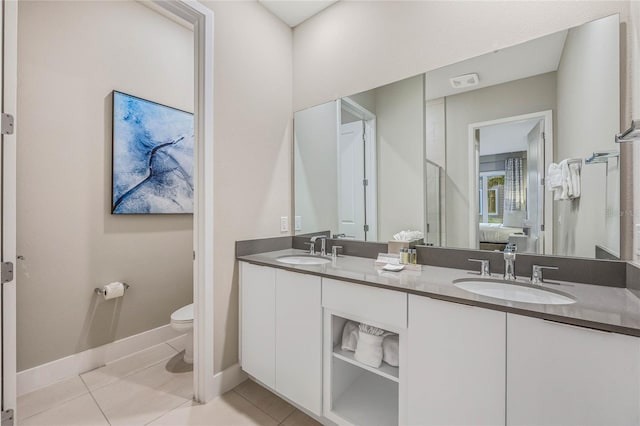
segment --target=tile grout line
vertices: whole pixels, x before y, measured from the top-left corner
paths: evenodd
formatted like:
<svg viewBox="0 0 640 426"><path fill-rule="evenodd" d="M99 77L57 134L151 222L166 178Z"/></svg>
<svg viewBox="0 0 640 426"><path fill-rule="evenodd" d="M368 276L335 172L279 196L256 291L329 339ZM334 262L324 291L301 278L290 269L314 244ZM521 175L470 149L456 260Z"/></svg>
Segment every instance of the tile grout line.
<svg viewBox="0 0 640 426"><path fill-rule="evenodd" d="M61 405L68 403L86 395L86 393L82 393L82 394L66 399L59 401L54 405L41 411L39 411L28 416L20 419L20 421L26 420L49 411ZM39 390L44 389L47 387L39 389Z"/></svg>
<svg viewBox="0 0 640 426"><path fill-rule="evenodd" d="M111 425L111 424L108 418L104 412L102 408L96 399L86 383L83 378L80 375L78 376L87 390L90 396L100 411L104 418L107 423L107 424Z"/></svg>
<svg viewBox="0 0 640 426"><path fill-rule="evenodd" d="M83 374L106 367L106 365L97 368L77 375L68 379L72 379L76 377L80 380L85 391L78 395L59 401L53 406L29 415L20 420L25 420L42 414L52 410L61 405L66 404L88 394L94 402L109 426L111 424L102 408L93 394L93 392L118 382L134 374L139 373L171 359L180 353L180 352L166 341L160 344L166 344L175 353L169 357L162 359L130 372L123 376L118 378L112 382L99 386L92 390L82 376ZM185 400L177 406L164 413L150 422L154 421L161 417L193 400L194 399L182 398ZM114 361L118 361L128 358L124 357ZM37 390L43 390L50 386L48 386ZM251 401L247 401L252 405Z"/></svg>
<svg viewBox="0 0 640 426"><path fill-rule="evenodd" d="M267 415L268 417L272 419L276 422L279 420L275 418L264 410L259 407L247 398L240 393L235 390L235 388L231 390L231 391L237 394L251 405L258 409L260 411ZM294 406L294 410L288 415L287 415L283 421L296 411ZM279 425L282 423L276 423Z"/></svg>
<svg viewBox="0 0 640 426"><path fill-rule="evenodd" d="M129 376L133 375L148 369L168 360L175 356L175 354L170 357L163 359L139 369L132 371L127 374L123 376L118 378L112 382L97 387L92 390L96 391L105 387L118 382ZM79 378L88 392L88 393L96 404L100 411L103 416L109 425L111 425L111 423L93 394L93 392L84 380L82 375L78 375ZM175 349L165 341L161 344L167 344L171 349L175 351ZM115 361L119 361L129 357L124 357ZM182 405L181 403L179 406L174 408L175 409ZM158 418L151 420L153 421Z"/></svg>
<svg viewBox="0 0 640 426"><path fill-rule="evenodd" d="M194 401L192 397L191 399L187 399L183 402L177 406L164 413L163 413L157 417L154 418L148 422L143 425L147 426L167 415L176 410L179 409L189 403Z"/></svg>
<svg viewBox="0 0 640 426"><path fill-rule="evenodd" d="M278 425L279 426L285 425L284 424L289 417L290 417L296 412L297 408L294 407L294 410L281 421Z"/></svg>
<svg viewBox="0 0 640 426"><path fill-rule="evenodd" d="M168 345L171 348L178 353L182 352L182 351L186 349L180 349L170 344L169 341L165 341L164 343ZM176 340L174 339L176 338L172 339L170 340ZM179 337L181 337L180 335Z"/></svg>
<svg viewBox="0 0 640 426"><path fill-rule="evenodd" d="M178 354L174 354L169 357L165 358L144 366L138 369L133 370L122 376L116 378L116 380L103 384L94 387L93 391L96 391L105 387L116 383L130 376L141 372L157 365L164 362L167 362ZM90 393L92 391L85 382L85 385L89 390ZM80 374L80 378L84 381ZM97 370L90 370L95 372ZM124 357L119 360L125 359ZM99 368L104 368L103 366Z"/></svg>

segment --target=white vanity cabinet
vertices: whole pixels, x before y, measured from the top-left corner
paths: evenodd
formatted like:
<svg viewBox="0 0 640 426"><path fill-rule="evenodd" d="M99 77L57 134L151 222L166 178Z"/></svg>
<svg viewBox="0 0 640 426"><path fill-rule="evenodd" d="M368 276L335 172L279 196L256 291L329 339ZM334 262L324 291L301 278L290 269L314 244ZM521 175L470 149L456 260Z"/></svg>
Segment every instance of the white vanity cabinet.
<svg viewBox="0 0 640 426"><path fill-rule="evenodd" d="M242 368L258 381L311 413L340 425L355 426L382 425L476 425L539 426L640 425L640 338L579 327L396 291L240 262L240 355ZM377 368L356 360L355 353L341 346L343 330L348 321L364 323L398 335L397 366L384 362Z"/></svg>
<svg viewBox="0 0 640 426"><path fill-rule="evenodd" d="M241 343L240 354L242 368L250 375L287 398L314 413L320 416L322 411L322 329L321 278L314 276L289 272L284 270L254 265L241 261L240 293L241 319Z"/></svg>
<svg viewBox="0 0 640 426"><path fill-rule="evenodd" d="M506 314L502 312L437 300L409 294L408 328L407 424L412 425L505 425L505 354Z"/></svg>
<svg viewBox="0 0 640 426"><path fill-rule="evenodd" d="M507 425L561 425L565 426L610 425L640 425L640 338L582 328L508 313L507 320Z"/></svg>

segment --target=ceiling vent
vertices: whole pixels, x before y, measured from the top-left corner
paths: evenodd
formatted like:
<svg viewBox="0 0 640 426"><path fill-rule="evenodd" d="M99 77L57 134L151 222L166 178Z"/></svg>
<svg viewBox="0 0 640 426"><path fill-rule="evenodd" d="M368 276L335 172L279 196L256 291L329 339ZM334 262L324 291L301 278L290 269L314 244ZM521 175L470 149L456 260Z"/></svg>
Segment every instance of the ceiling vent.
<svg viewBox="0 0 640 426"><path fill-rule="evenodd" d="M454 89L467 88L465 87L475 86L479 84L479 78L477 73L472 73L463 75L453 77L449 79L451 85Z"/></svg>

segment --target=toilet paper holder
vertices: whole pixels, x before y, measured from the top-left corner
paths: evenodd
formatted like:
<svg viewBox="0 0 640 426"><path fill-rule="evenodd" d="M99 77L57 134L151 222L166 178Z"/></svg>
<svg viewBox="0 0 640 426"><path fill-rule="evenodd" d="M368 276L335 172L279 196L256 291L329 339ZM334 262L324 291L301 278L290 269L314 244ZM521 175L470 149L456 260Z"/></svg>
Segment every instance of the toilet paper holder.
<svg viewBox="0 0 640 426"><path fill-rule="evenodd" d="M99 289L98 287L94 289L94 293L101 296L105 293L102 292L104 291L103 288L100 287ZM123 283L124 288L125 292L130 288L130 285L126 283Z"/></svg>

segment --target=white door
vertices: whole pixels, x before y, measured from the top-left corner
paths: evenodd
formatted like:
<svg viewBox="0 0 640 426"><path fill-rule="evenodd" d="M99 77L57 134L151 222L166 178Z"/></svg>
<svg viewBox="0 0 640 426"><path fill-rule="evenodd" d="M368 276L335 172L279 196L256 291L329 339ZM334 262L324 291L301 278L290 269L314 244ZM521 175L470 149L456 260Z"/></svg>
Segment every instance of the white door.
<svg viewBox="0 0 640 426"><path fill-rule="evenodd" d="M275 389L289 399L317 415L322 415L322 324L321 277L290 272L278 269L276 273L276 320L275 324L276 346Z"/></svg>
<svg viewBox="0 0 640 426"><path fill-rule="evenodd" d="M242 369L269 387L275 389L275 315L276 305L275 296L276 274L275 269L251 264L244 262L240 262L240 293L241 347L240 353Z"/></svg>
<svg viewBox="0 0 640 426"><path fill-rule="evenodd" d="M612 425L640 425L640 338L599 331L517 315L507 314L507 411L507 425L565 426Z"/></svg>
<svg viewBox="0 0 640 426"><path fill-rule="evenodd" d="M358 240L365 240L365 193L364 188L365 168L364 131L363 120L340 125L338 145L338 205L339 233L344 234L349 238L354 238Z"/></svg>
<svg viewBox="0 0 640 426"><path fill-rule="evenodd" d="M9 410L15 410L16 405L16 281L12 278L2 285L2 303L0 310L2 317L2 324L0 346L3 361L0 366L0 373L2 380L0 388L0 401L2 402L3 424ZM0 229L0 237L2 241L0 248L2 262L10 262L15 265L16 257L16 136L14 131L13 134L3 134L1 143L0 180L2 187L2 219ZM2 6L0 12L0 30L2 34L3 52L0 64L2 75L0 79L0 90L2 94L2 113L7 113L15 117L17 106L17 10L18 2L2 0Z"/></svg>
<svg viewBox="0 0 640 426"><path fill-rule="evenodd" d="M533 127L527 136L527 221L530 227L530 237L529 250L535 253L543 253L544 246L543 235L541 228L544 222L544 188L541 178L545 176L544 157L544 121L542 120Z"/></svg>

